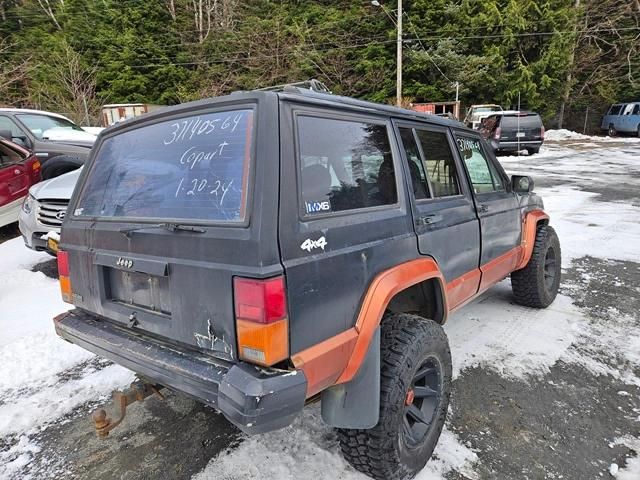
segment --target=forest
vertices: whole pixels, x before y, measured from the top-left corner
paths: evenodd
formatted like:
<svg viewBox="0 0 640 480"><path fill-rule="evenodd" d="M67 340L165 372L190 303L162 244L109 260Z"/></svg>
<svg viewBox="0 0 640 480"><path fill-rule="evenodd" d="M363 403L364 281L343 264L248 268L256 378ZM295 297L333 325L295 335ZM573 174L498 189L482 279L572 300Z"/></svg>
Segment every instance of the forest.
<svg viewBox="0 0 640 480"><path fill-rule="evenodd" d="M100 106L106 103L139 102L168 105L245 89L252 89L317 77L334 92L385 103L395 102L396 1L143 0L0 0L0 105L34 107L63 113L84 124L96 123ZM505 107L516 106L520 97L521 107L539 111L549 125L581 128L585 109L601 113L611 102L640 99L640 0L404 0L403 73L403 102L454 100L457 82L462 104L497 103Z"/></svg>

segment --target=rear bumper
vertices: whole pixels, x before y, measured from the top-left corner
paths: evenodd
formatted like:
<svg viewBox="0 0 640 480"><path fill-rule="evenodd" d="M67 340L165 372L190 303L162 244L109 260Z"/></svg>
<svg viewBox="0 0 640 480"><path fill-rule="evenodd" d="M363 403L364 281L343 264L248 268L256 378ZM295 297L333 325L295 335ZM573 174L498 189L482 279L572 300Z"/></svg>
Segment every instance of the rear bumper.
<svg viewBox="0 0 640 480"><path fill-rule="evenodd" d="M303 408L306 396L307 382L302 371L290 371L255 367L244 363L232 363L206 356L197 352L183 350L142 336L130 330L116 326L79 310L73 310L55 318L56 333L63 338L90 351L113 361L164 386L188 394L222 412L226 418L244 432L249 434L262 433L282 428L290 424Z"/></svg>
<svg viewBox="0 0 640 480"><path fill-rule="evenodd" d="M535 141L530 141L527 140L518 142L516 141L511 142L505 141L492 141L491 144L495 151L513 151L524 150L528 148L538 148L538 149L542 146L543 142L539 140Z"/></svg>

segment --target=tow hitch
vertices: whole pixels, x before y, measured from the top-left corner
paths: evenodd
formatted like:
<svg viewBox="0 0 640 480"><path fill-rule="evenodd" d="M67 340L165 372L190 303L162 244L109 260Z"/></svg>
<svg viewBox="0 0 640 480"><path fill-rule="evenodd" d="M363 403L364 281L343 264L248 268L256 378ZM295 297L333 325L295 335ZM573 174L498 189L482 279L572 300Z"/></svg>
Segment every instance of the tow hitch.
<svg viewBox="0 0 640 480"><path fill-rule="evenodd" d="M117 409L118 417L115 421L108 417L105 409L98 409L92 413L92 417L98 438L106 438L111 430L118 426L123 420L126 414L126 407L137 401L141 401L155 393L161 399L165 398L160 392L161 386L151 384L142 380L138 380L130 384L129 388L123 391L114 391L112 394L113 403Z"/></svg>

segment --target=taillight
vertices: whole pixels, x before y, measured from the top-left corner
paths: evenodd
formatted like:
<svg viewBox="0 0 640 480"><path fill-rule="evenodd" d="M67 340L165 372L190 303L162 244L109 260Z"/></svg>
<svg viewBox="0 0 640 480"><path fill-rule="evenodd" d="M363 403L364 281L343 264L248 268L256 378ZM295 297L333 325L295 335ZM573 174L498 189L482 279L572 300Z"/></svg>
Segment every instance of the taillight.
<svg viewBox="0 0 640 480"><path fill-rule="evenodd" d="M545 134L545 130L544 126L541 126L540 131L540 135L541 139L544 139Z"/></svg>
<svg viewBox="0 0 640 480"><path fill-rule="evenodd" d="M59 280L63 302L71 303L72 293L71 285L69 275L69 270L68 253L65 251L59 250L57 254L58 270L59 276Z"/></svg>
<svg viewBox="0 0 640 480"><path fill-rule="evenodd" d="M41 166L41 163L36 159L32 164L32 169L34 172L40 170Z"/></svg>
<svg viewBox="0 0 640 480"><path fill-rule="evenodd" d="M501 136L501 127L498 126L495 131L494 135L494 139L499 140Z"/></svg>
<svg viewBox="0 0 640 480"><path fill-rule="evenodd" d="M241 359L254 363L266 366L270 366L287 358L289 354L288 337L288 324L286 294L284 276L267 279L254 279L239 277L235 277L233 282L234 290L234 301L239 353Z"/></svg>

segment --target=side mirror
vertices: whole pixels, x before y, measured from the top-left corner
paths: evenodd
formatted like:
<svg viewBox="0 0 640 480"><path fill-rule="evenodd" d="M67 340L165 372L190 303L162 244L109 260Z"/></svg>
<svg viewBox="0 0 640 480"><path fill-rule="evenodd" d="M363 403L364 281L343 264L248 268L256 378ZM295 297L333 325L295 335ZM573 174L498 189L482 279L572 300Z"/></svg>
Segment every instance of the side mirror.
<svg viewBox="0 0 640 480"><path fill-rule="evenodd" d="M522 193L520 194L528 193L532 191L534 187L534 182L532 178L528 176L513 175L511 179L512 186L512 190L517 193Z"/></svg>
<svg viewBox="0 0 640 480"><path fill-rule="evenodd" d="M12 140L12 134L10 130L0 130L0 137L10 141Z"/></svg>

